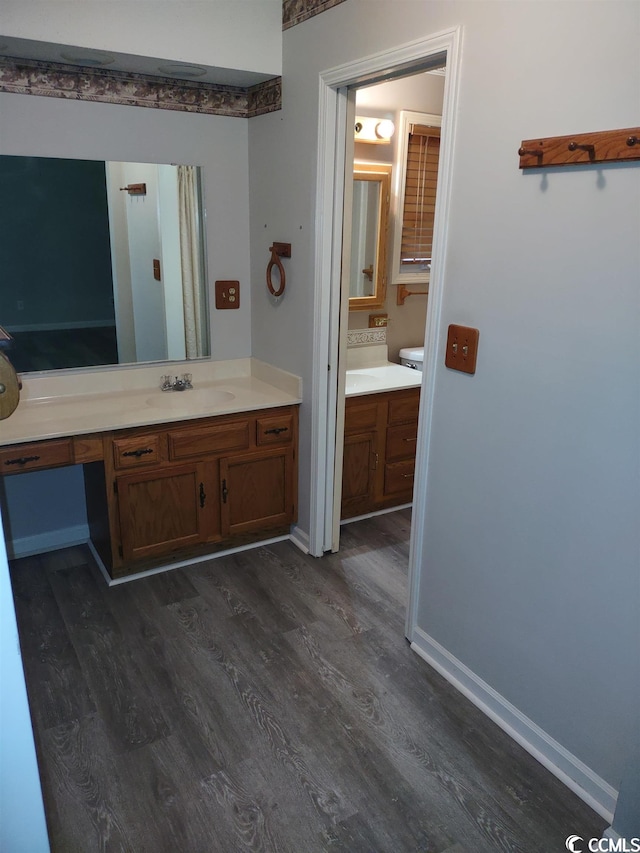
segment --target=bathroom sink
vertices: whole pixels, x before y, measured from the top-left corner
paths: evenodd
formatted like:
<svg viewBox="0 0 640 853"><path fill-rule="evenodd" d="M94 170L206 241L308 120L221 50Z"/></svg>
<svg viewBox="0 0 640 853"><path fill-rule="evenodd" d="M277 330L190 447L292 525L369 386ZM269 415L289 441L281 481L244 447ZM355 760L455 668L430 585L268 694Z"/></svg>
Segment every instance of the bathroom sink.
<svg viewBox="0 0 640 853"><path fill-rule="evenodd" d="M147 404L155 408L166 409L184 410L188 408L195 408L199 409L217 406L233 400L235 396L232 392L205 387L192 389L184 391L174 391L164 392L160 391L147 399Z"/></svg>
<svg viewBox="0 0 640 853"><path fill-rule="evenodd" d="M421 384L422 376L420 372L404 366L388 362L383 364L370 365L361 369L347 369L346 374L346 381L345 392L347 396L354 395L361 395L418 386Z"/></svg>
<svg viewBox="0 0 640 853"><path fill-rule="evenodd" d="M360 390L364 390L369 388L373 388L377 385L379 381L375 375L367 373L357 373L354 371L347 371L346 380L346 391L347 393Z"/></svg>

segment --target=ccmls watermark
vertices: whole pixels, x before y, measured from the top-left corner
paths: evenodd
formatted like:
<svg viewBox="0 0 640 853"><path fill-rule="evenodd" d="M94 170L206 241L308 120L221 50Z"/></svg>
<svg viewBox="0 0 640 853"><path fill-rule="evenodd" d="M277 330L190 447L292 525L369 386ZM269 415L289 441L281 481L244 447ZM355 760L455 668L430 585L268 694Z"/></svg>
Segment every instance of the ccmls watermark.
<svg viewBox="0 0 640 853"><path fill-rule="evenodd" d="M565 842L565 846L569 853L599 853L640 853L640 837L628 838L598 838L584 839L577 835L570 835Z"/></svg>

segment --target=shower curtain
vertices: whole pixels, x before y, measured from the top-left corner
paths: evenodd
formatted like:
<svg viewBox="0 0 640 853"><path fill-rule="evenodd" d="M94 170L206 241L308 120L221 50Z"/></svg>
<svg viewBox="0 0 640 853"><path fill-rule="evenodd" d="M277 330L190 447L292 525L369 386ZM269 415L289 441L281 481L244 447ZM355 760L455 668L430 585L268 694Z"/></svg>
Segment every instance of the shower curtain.
<svg viewBox="0 0 640 853"><path fill-rule="evenodd" d="M203 319L202 315L203 297L203 281L202 258L200 246L200 231L198 217L198 192L196 168L192 166L177 166L178 174L178 197L181 261L183 292L186 358L199 358L204 354L203 345Z"/></svg>

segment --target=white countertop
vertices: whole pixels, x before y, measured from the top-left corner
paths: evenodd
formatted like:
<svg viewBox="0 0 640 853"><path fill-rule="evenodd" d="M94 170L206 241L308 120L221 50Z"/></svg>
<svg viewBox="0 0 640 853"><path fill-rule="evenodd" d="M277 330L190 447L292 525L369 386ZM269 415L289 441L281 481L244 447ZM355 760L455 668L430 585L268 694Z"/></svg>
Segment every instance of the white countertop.
<svg viewBox="0 0 640 853"><path fill-rule="evenodd" d="M386 391L420 387L422 380L422 373L414 369L392 363L359 369L347 370L345 392L347 397L364 395Z"/></svg>
<svg viewBox="0 0 640 853"><path fill-rule="evenodd" d="M97 371L61 372L25 375L19 406L10 417L0 422L0 445L7 445L30 441L77 435L269 408L300 403L302 398L302 383L299 377L255 359L238 359L224 362L191 362L186 365L158 365ZM193 375L193 390L162 392L159 387L162 374L179 374L186 369Z"/></svg>
<svg viewBox="0 0 640 853"><path fill-rule="evenodd" d="M387 361L387 345L375 345L371 346L348 348L347 353L347 364L345 393L347 397L360 396L387 391L418 387L422 384L422 372L405 366Z"/></svg>

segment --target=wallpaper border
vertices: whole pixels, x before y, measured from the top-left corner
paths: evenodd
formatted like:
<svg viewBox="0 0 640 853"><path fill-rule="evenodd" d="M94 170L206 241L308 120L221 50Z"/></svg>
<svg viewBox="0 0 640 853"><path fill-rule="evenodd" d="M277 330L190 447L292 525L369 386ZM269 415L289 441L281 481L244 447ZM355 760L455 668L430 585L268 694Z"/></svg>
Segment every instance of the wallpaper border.
<svg viewBox="0 0 640 853"><path fill-rule="evenodd" d="M286 30L302 22L346 1L344 0L283 0L283 30Z"/></svg>
<svg viewBox="0 0 640 853"><path fill-rule="evenodd" d="M32 60L1 58L0 63L0 91L14 93L162 109L246 118L281 110L281 78L277 77L249 88L235 87L102 69L96 69Z"/></svg>

